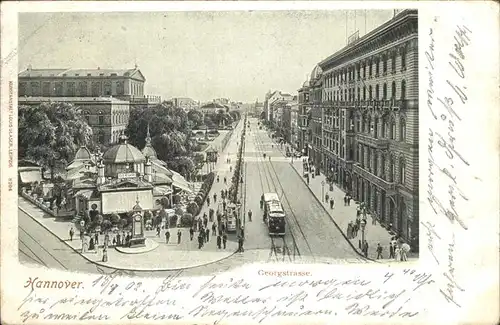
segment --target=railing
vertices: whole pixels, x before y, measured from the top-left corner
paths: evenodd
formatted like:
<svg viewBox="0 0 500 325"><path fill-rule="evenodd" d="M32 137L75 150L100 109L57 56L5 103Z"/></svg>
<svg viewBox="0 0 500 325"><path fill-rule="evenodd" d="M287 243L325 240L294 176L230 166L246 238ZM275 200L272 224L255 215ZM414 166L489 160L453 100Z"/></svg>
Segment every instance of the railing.
<svg viewBox="0 0 500 325"><path fill-rule="evenodd" d="M362 168L359 163L355 163L354 165L353 163L353 172L354 172L361 176L362 178L370 180L376 186L381 188L385 190L387 195L389 195L395 192L396 191L396 187L394 182L390 182L383 179L377 176Z"/></svg>
<svg viewBox="0 0 500 325"><path fill-rule="evenodd" d="M356 139L360 142L367 145L371 147L374 147L378 149L384 149L388 148L389 142L387 139L383 139L375 138L370 135L360 133L356 135Z"/></svg>

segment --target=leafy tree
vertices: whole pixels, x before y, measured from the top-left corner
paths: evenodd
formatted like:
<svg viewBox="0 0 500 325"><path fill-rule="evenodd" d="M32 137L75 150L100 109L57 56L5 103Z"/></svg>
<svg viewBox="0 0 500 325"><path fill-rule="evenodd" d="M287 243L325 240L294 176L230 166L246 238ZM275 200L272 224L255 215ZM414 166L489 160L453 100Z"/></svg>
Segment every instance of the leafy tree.
<svg viewBox="0 0 500 325"><path fill-rule="evenodd" d="M187 113L188 120L192 122L193 124L193 128L197 128L203 124L204 123L203 114L203 113L197 110L193 109Z"/></svg>
<svg viewBox="0 0 500 325"><path fill-rule="evenodd" d="M117 225L120 221L121 219L119 215L115 213L113 213L112 215L111 213L110 220L113 225Z"/></svg>
<svg viewBox="0 0 500 325"><path fill-rule="evenodd" d="M37 106L19 106L18 115L19 143L18 141L19 158L31 160L39 164L46 169L50 169L52 178L57 171L64 170L65 166L73 160L76 152L80 146L85 145L91 150L95 148L92 137L93 137L92 130L83 117L79 108L71 104L55 102L51 103L43 103Z"/></svg>

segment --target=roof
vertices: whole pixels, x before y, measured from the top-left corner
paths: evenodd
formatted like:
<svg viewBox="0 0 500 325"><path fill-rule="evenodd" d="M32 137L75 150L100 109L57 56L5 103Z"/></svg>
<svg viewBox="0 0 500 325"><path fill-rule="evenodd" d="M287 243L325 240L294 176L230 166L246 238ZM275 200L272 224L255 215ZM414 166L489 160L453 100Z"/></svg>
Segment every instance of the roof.
<svg viewBox="0 0 500 325"><path fill-rule="evenodd" d="M146 160L145 156L135 147L127 142L128 137L124 136L120 136L119 143L109 149L104 153L103 158L104 164L113 164L132 163L136 163L145 162Z"/></svg>
<svg viewBox="0 0 500 325"><path fill-rule="evenodd" d="M95 77L111 77L115 76L126 77L132 77L134 76L139 78L145 80L143 75L138 68L128 69L79 69L65 68L49 69L35 69L29 68L19 73L19 78L26 77L86 77L90 76Z"/></svg>
<svg viewBox="0 0 500 325"><path fill-rule="evenodd" d="M221 108L221 109L225 108L225 106L214 102L206 104L200 107L203 109L206 108Z"/></svg>
<svg viewBox="0 0 500 325"><path fill-rule="evenodd" d="M43 102L71 102L76 103L80 102L84 103L107 102L118 104L125 104L127 105L131 102L122 100L112 97L44 97L38 96L34 97L30 96L25 96L23 97L19 97L18 100L19 103L28 103L32 102L36 103Z"/></svg>
<svg viewBox="0 0 500 325"><path fill-rule="evenodd" d="M81 146L78 150L75 155L74 160L91 160L91 154L89 150L84 146Z"/></svg>
<svg viewBox="0 0 500 325"><path fill-rule="evenodd" d="M155 158L157 157L157 154L154 148L150 145L146 145L142 150L142 154L146 157L150 157Z"/></svg>
<svg viewBox="0 0 500 325"><path fill-rule="evenodd" d="M316 65L313 69L311 73L311 76L310 81L312 81L316 79L322 75L322 70L320 66L318 65Z"/></svg>
<svg viewBox="0 0 500 325"><path fill-rule="evenodd" d="M417 9L408 9L404 10L393 18L381 25L357 40L354 45L348 45L342 48L319 63L322 67L326 67L332 64L333 62L342 57L349 54L352 50L358 48L364 44L368 42L389 31L394 30L395 25L399 25L408 19L414 18L416 21L418 18L418 13Z"/></svg>
<svg viewBox="0 0 500 325"><path fill-rule="evenodd" d="M264 193L264 201L279 201L279 198L277 194L275 193Z"/></svg>
<svg viewBox="0 0 500 325"><path fill-rule="evenodd" d="M31 183L38 182L42 181L42 175L41 170L26 170L18 172L22 183Z"/></svg>

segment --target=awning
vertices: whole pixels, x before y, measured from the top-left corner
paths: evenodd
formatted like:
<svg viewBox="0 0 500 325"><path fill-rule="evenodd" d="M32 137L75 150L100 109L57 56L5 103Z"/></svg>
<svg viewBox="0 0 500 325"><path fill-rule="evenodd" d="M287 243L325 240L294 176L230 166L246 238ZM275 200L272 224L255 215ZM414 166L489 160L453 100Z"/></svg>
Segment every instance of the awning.
<svg viewBox="0 0 500 325"><path fill-rule="evenodd" d="M186 192L191 193L192 193L192 190L187 181L179 174L174 172L172 179L173 179L173 186L178 188Z"/></svg>
<svg viewBox="0 0 500 325"><path fill-rule="evenodd" d="M89 200L93 192L93 190L81 190L77 192L75 196L79 196L83 197L88 200Z"/></svg>
<svg viewBox="0 0 500 325"><path fill-rule="evenodd" d="M154 187L153 192L153 196L157 196L166 195L172 193L172 189L170 187L164 186L156 186L158 187Z"/></svg>
<svg viewBox="0 0 500 325"><path fill-rule="evenodd" d="M21 171L20 174L20 178L22 183L29 183L40 182L42 179L41 171L39 170L33 170L29 171Z"/></svg>

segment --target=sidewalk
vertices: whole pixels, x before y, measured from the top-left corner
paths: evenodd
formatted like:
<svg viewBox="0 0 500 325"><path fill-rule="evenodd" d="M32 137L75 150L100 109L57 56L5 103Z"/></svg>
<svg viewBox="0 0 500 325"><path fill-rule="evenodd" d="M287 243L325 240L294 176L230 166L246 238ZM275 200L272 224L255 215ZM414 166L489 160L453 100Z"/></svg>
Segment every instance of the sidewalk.
<svg viewBox="0 0 500 325"><path fill-rule="evenodd" d="M207 204L207 201L204 202L199 214L195 218L196 220L201 217L202 217L205 212L209 217L209 211L211 207L215 211L217 211L218 204L222 202L221 193L221 189L229 190L234 169L237 161L238 143L241 135L243 122L241 120L235 128L225 148L222 152L219 152L219 157L214 169L215 179L207 198L210 198L210 205ZM217 196L217 201L214 203L214 192ZM227 162L227 158L231 159L229 164ZM230 172L230 165L233 169L233 172ZM217 176L219 176L219 182L217 182ZM224 183L224 177L226 177L226 183Z"/></svg>
<svg viewBox="0 0 500 325"><path fill-rule="evenodd" d="M102 262L102 245L104 241L104 235L99 235L99 249L95 252L81 254L82 245L77 228L74 225L75 233L72 242L69 237L69 231L72 225L71 221L63 221L53 217L23 198L19 196L19 209L23 211L49 231L92 263L116 269L142 271L148 270L153 271L183 269L196 267L216 262L232 256L237 249L237 245L233 240L228 240L226 249L216 249L216 236L210 235L210 240L199 251L196 232L193 241L189 241L189 229L181 227L181 243L177 245L177 228L170 228L170 239L169 244L165 244L165 231L161 232L160 237L156 237L156 231L146 231L147 244L149 251L138 254L128 254L120 252L112 246L108 250L108 262Z"/></svg>
<svg viewBox="0 0 500 325"><path fill-rule="evenodd" d="M314 175L314 178L310 177L309 188L317 200L321 202L332 218L344 234L346 234L349 221L355 222L356 218L356 209L358 205L353 199L350 206L344 205L344 199L345 193L334 184L333 191L329 191L329 185L324 174ZM383 248L382 256L387 260L389 256L389 244L392 237L386 229L379 225L379 223L374 224L370 214L367 214L365 232L365 239L368 243L368 257L375 260L377 256L376 249L378 242ZM302 159L307 159L307 157L303 157L298 159L294 159L293 163L290 163L307 186L306 180L303 177L303 164ZM349 240L360 253L359 244L362 235L360 230L355 238ZM329 197L334 199L334 208L330 209L329 202L325 202L325 196L327 193ZM324 190L322 190L322 182L324 182Z"/></svg>

